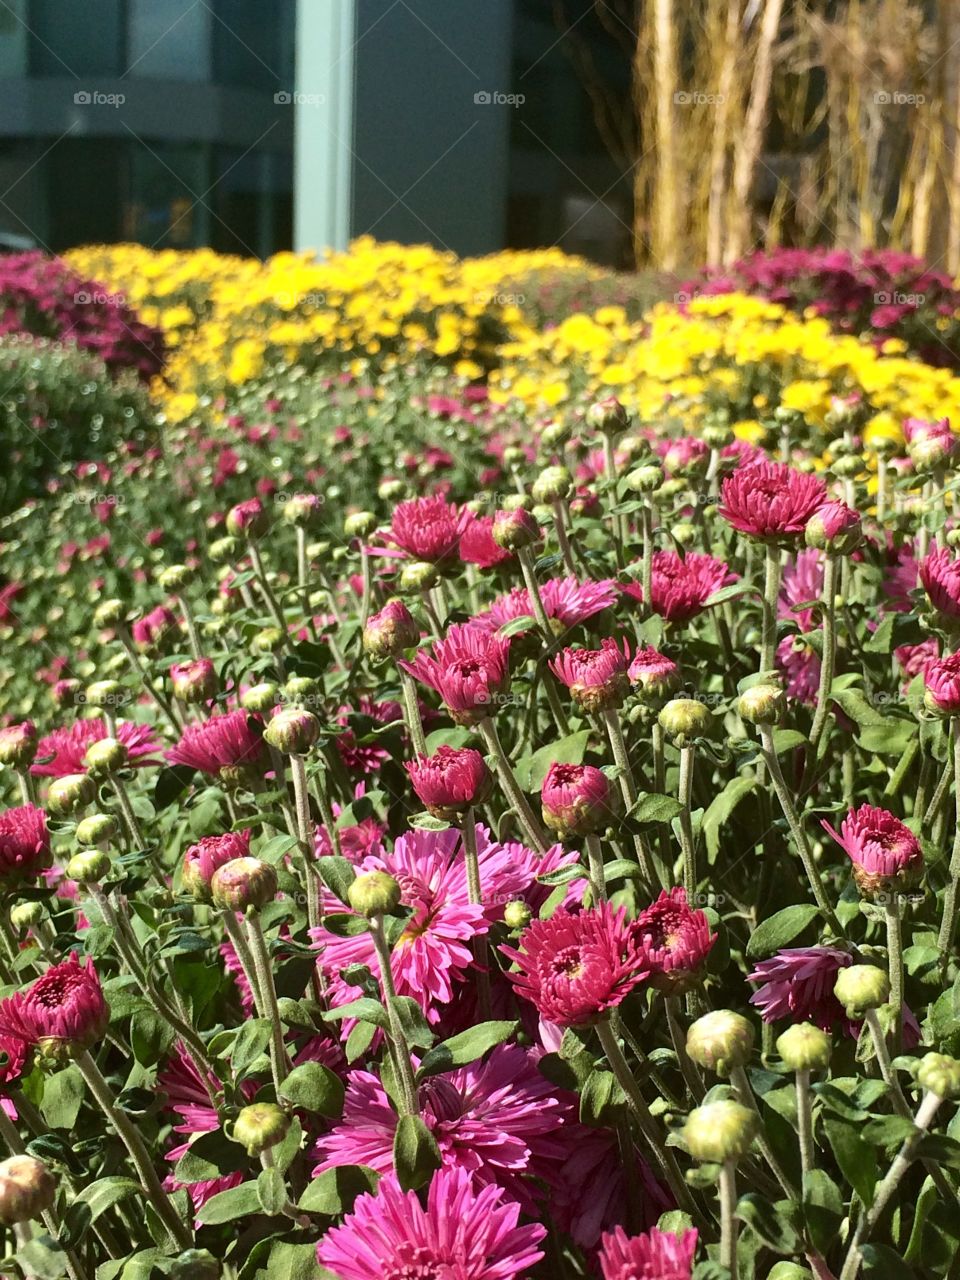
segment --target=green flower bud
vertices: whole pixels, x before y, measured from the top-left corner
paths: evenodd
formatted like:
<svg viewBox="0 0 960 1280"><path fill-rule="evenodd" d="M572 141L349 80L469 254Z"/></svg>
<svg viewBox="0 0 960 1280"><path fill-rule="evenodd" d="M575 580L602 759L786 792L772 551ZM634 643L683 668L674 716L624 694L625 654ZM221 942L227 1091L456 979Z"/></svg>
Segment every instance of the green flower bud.
<svg viewBox="0 0 960 1280"><path fill-rule="evenodd" d="M615 396L609 396L590 405L587 410L585 416L587 424L604 435L614 436L625 430L629 424L629 416L625 408Z"/></svg>
<svg viewBox="0 0 960 1280"><path fill-rule="evenodd" d="M290 1118L276 1103L260 1102L248 1105L241 1110L233 1123L232 1139L244 1146L249 1156L256 1157L284 1140L290 1126Z"/></svg>
<svg viewBox="0 0 960 1280"><path fill-rule="evenodd" d="M101 680L88 685L84 692L84 699L89 704L101 708L122 706L128 700L125 687L115 680Z"/></svg>
<svg viewBox="0 0 960 1280"><path fill-rule="evenodd" d="M532 911L528 903L521 899L514 899L506 904L504 911L504 923L512 930L518 931L526 928L532 918Z"/></svg>
<svg viewBox="0 0 960 1280"><path fill-rule="evenodd" d="M27 721L0 729L0 764L18 770L23 771L29 768L36 756L38 745L36 730L32 722Z"/></svg>
<svg viewBox="0 0 960 1280"><path fill-rule="evenodd" d="M878 967L867 964L857 964L839 970L835 983L834 993L851 1020L862 1020L866 1013L886 1003L890 993L890 983L887 973Z"/></svg>
<svg viewBox="0 0 960 1280"><path fill-rule="evenodd" d="M546 425L540 433L540 444L547 451L555 451L562 448L571 438L571 429L568 423L561 422L553 422Z"/></svg>
<svg viewBox="0 0 960 1280"><path fill-rule="evenodd" d="M395 502L402 498L406 491L406 485L402 480L394 478L382 480L378 488L378 495L382 501Z"/></svg>
<svg viewBox="0 0 960 1280"><path fill-rule="evenodd" d="M377 528L377 517L372 513L367 511L353 512L345 517L343 528L345 535L349 538L366 538Z"/></svg>
<svg viewBox="0 0 960 1280"><path fill-rule="evenodd" d="M784 691L777 685L770 683L758 683L747 689L738 700L738 711L742 719L751 724L759 726L766 726L778 723L784 712L786 705L786 697Z"/></svg>
<svg viewBox="0 0 960 1280"><path fill-rule="evenodd" d="M75 881L79 884L83 885L100 883L111 871L111 859L105 851L98 849L86 849L74 855L68 862L65 869L67 879Z"/></svg>
<svg viewBox="0 0 960 1280"><path fill-rule="evenodd" d="M511 512L520 510L531 511L533 507L533 500L529 495L517 493L512 493L504 496L501 506L501 510Z"/></svg>
<svg viewBox="0 0 960 1280"><path fill-rule="evenodd" d="M698 538L698 532L696 526L689 522L679 522L672 526L670 532L675 541L682 546L689 546Z"/></svg>
<svg viewBox="0 0 960 1280"><path fill-rule="evenodd" d="M531 492L535 503L550 503L563 500L568 497L574 487L572 477L567 467L560 465L546 467L532 484Z"/></svg>
<svg viewBox="0 0 960 1280"><path fill-rule="evenodd" d="M818 1027L810 1023L800 1023L787 1028L778 1038L776 1044L777 1050L786 1066L793 1071L824 1071L828 1068L832 1051L832 1043L829 1035Z"/></svg>
<svg viewBox="0 0 960 1280"><path fill-rule="evenodd" d="M175 564L162 569L158 577L159 584L164 590L178 594L193 582L196 577L196 569L182 564Z"/></svg>
<svg viewBox="0 0 960 1280"><path fill-rule="evenodd" d="M506 465L511 468L519 467L527 459L523 449L516 446L507 446L503 452L503 460Z"/></svg>
<svg viewBox="0 0 960 1280"><path fill-rule="evenodd" d="M322 694L321 686L315 678L294 676L288 679L284 686L284 695L293 702L308 702L318 700Z"/></svg>
<svg viewBox="0 0 960 1280"><path fill-rule="evenodd" d="M56 1182L52 1174L42 1162L26 1154L17 1154L0 1162L0 1222L8 1226L24 1223L38 1218L53 1205L56 1193Z"/></svg>
<svg viewBox="0 0 960 1280"><path fill-rule="evenodd" d="M239 544L236 538L230 536L226 536L211 542L208 548L208 555L213 563L234 563L239 556Z"/></svg>
<svg viewBox="0 0 960 1280"><path fill-rule="evenodd" d="M254 857L239 857L225 864L214 873L210 885L212 901L221 909L244 913L258 910L275 899L278 887L277 876L273 866Z"/></svg>
<svg viewBox="0 0 960 1280"><path fill-rule="evenodd" d="M289 498L283 507L283 518L286 523L299 528L308 528L319 520L323 503L321 498L317 495L309 494L293 494Z"/></svg>
<svg viewBox="0 0 960 1280"><path fill-rule="evenodd" d="M535 545L541 537L540 529L534 517L522 508L510 511L500 510L494 515L491 535L496 545L507 550L514 551Z"/></svg>
<svg viewBox="0 0 960 1280"><path fill-rule="evenodd" d="M276 685L272 683L264 682L253 686L243 692L240 699L241 706L247 711L262 713L272 710L279 700L279 692Z"/></svg>
<svg viewBox="0 0 960 1280"><path fill-rule="evenodd" d="M54 779L50 784L47 795L46 809L55 816L65 816L76 812L94 802L97 796L97 784L89 774L73 774Z"/></svg>
<svg viewBox="0 0 960 1280"><path fill-rule="evenodd" d="M250 643L251 651L255 653L274 653L282 649L286 640L286 632L278 627L266 627L254 635Z"/></svg>
<svg viewBox="0 0 960 1280"><path fill-rule="evenodd" d="M658 722L666 734L679 746L687 745L691 740L706 733L712 722L712 713L703 703L695 699L680 698L671 700L658 713Z"/></svg>
<svg viewBox="0 0 960 1280"><path fill-rule="evenodd" d="M127 747L117 739L107 737L92 743L84 755L83 762L91 775L105 777L117 773L125 767L129 758Z"/></svg>
<svg viewBox="0 0 960 1280"><path fill-rule="evenodd" d="M688 1028L686 1046L688 1055L698 1066L722 1076L729 1076L733 1070L746 1064L751 1056L754 1044L754 1031L750 1021L735 1012L727 1010L719 1010L708 1013L697 1020Z"/></svg>
<svg viewBox="0 0 960 1280"><path fill-rule="evenodd" d="M113 815L99 813L88 816L80 821L76 829L76 839L81 845L88 846L108 845L119 834L119 822Z"/></svg>
<svg viewBox="0 0 960 1280"><path fill-rule="evenodd" d="M718 423L714 423L703 427L702 438L709 448L718 451L722 450L734 442L735 438L734 433L728 425Z"/></svg>
<svg viewBox="0 0 960 1280"><path fill-rule="evenodd" d="M920 1061L916 1069L916 1080L921 1087L942 1099L951 1099L960 1097L960 1063L955 1058L939 1053L932 1052L925 1055Z"/></svg>
<svg viewBox="0 0 960 1280"><path fill-rule="evenodd" d="M634 492L647 493L652 493L658 490L664 481L664 473L662 467L657 464L651 463L631 470L625 477L626 486Z"/></svg>
<svg viewBox="0 0 960 1280"><path fill-rule="evenodd" d="M20 933L34 927L44 919L46 912L43 903L37 900L19 902L10 909L10 920L13 927Z"/></svg>
<svg viewBox="0 0 960 1280"><path fill-rule="evenodd" d="M207 1249L190 1249L185 1251L169 1264L169 1274L172 1280L220 1280L221 1274L220 1264Z"/></svg>
<svg viewBox="0 0 960 1280"><path fill-rule="evenodd" d="M127 612L127 607L120 599L110 599L100 603L95 610L93 616L94 624L99 628L115 627L125 620Z"/></svg>
<svg viewBox="0 0 960 1280"><path fill-rule="evenodd" d="M399 583L401 590L405 592L420 592L435 587L441 578L435 565L425 562L412 562L404 565L400 572Z"/></svg>
<svg viewBox="0 0 960 1280"><path fill-rule="evenodd" d="M278 711L267 724L263 733L264 740L271 746L285 754L296 755L304 755L316 743L320 730L320 721L312 712L302 707L287 707Z"/></svg>
<svg viewBox="0 0 960 1280"><path fill-rule="evenodd" d="M689 1113L683 1132L684 1139L691 1156L700 1162L720 1164L738 1160L747 1153L760 1128L759 1118L754 1111L732 1100L722 1100L705 1104Z"/></svg>
<svg viewBox="0 0 960 1280"><path fill-rule="evenodd" d="M386 872L374 871L358 874L351 884L348 891L348 902L352 909L360 915L368 919L392 912L399 906L401 899L401 889L399 883Z"/></svg>

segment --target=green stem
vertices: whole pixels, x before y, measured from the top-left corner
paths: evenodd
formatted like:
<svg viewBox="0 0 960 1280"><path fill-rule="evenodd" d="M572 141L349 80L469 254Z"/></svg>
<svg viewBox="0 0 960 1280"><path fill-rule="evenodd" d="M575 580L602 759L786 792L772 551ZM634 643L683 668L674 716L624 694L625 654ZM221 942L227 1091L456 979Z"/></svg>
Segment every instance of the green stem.
<svg viewBox="0 0 960 1280"><path fill-rule="evenodd" d="M406 725L416 755L428 755L427 746L422 721L419 710L415 681L406 671L398 667Z"/></svg>
<svg viewBox="0 0 960 1280"><path fill-rule="evenodd" d="M761 1121L761 1128L755 1143L788 1199L796 1199L797 1192L769 1143L762 1124L762 1116L744 1066L740 1066L731 1071L731 1080L735 1087L741 1104L750 1108Z"/></svg>
<svg viewBox="0 0 960 1280"><path fill-rule="evenodd" d="M604 862L599 837L595 834L590 834L585 837L585 845L588 859L589 877L595 900L598 903L606 902L607 898L604 870Z"/></svg>
<svg viewBox="0 0 960 1280"><path fill-rule="evenodd" d="M761 672L774 673L776 668L776 633L777 609L781 578L781 551L776 545L768 544L765 550L765 577L762 607L762 630L760 664Z"/></svg>
<svg viewBox="0 0 960 1280"><path fill-rule="evenodd" d="M603 450L610 495L614 506L618 503L618 477L613 439L609 433L603 433ZM613 538L618 567L622 569L624 565L624 552L625 534L624 521L622 515L616 515L612 519Z"/></svg>
<svg viewBox="0 0 960 1280"><path fill-rule="evenodd" d="M476 825L474 809L471 805L464 814L461 828L468 893L468 900L471 904L482 905L483 897L476 837ZM478 1001L481 1021L489 1021L492 1008L488 948L485 936L479 935L474 940L474 955L477 967Z"/></svg>
<svg viewBox="0 0 960 1280"><path fill-rule="evenodd" d="M618 711L616 708L607 708L601 713L619 775L619 782L625 806L628 812L637 800L637 790ZM659 881L664 883L657 874L651 855L642 836L637 832L633 837L634 846L638 862L649 884L654 885Z"/></svg>
<svg viewBox="0 0 960 1280"><path fill-rule="evenodd" d="M731 1280L737 1280L738 1274L737 1249L738 1232L736 1214L737 1197L736 1182L736 1166L734 1161L728 1159L721 1167L719 1179L721 1218L720 1262L727 1270Z"/></svg>
<svg viewBox="0 0 960 1280"><path fill-rule="evenodd" d="M17 776L22 805L36 805L36 791L33 779L29 772L29 768L25 770L17 769Z"/></svg>
<svg viewBox="0 0 960 1280"><path fill-rule="evenodd" d="M253 538L247 540L247 546L254 574L270 614L275 624L283 634L285 647L289 640L286 620L269 581L259 547Z"/></svg>
<svg viewBox="0 0 960 1280"><path fill-rule="evenodd" d="M369 920L369 930L377 954L384 1003L388 1020L388 1034L394 1050L394 1060L398 1068L402 1093L402 1103L404 1114L419 1115L419 1099L408 1045L396 1007L396 990L392 970L390 950L384 933L382 916Z"/></svg>
<svg viewBox="0 0 960 1280"><path fill-rule="evenodd" d="M187 630L190 647L194 659L200 659L203 655L201 639L194 615L191 607L185 596L179 594L176 599L182 611Z"/></svg>
<svg viewBox="0 0 960 1280"><path fill-rule="evenodd" d="M259 1017L265 1018L269 1016L259 986L259 982L255 962L246 937L233 911L225 909L221 914L225 930L249 985L255 1008Z"/></svg>
<svg viewBox="0 0 960 1280"><path fill-rule="evenodd" d="M679 768L678 801L681 806L679 821L684 870L684 883L688 901L691 905L695 904L698 884L696 861L696 854L692 822L692 803L695 757L695 746L682 746L679 752Z"/></svg>
<svg viewBox="0 0 960 1280"><path fill-rule="evenodd" d="M950 879L945 893L938 939L938 946L941 956L941 967L944 972L953 949L956 927L958 896L960 892L960 728L955 717L952 722L956 828L949 870Z"/></svg>
<svg viewBox="0 0 960 1280"><path fill-rule="evenodd" d="M824 569L823 591L822 644L820 675L815 713L809 739L808 760L811 768L817 758L820 741L826 726L831 703L830 698L834 678L836 654L836 587L838 559L835 555L827 554Z"/></svg>
<svg viewBox="0 0 960 1280"><path fill-rule="evenodd" d="M895 892L887 893L884 906L887 940L888 962L890 985L890 1000L895 1012L895 1021L893 1035L894 1054L899 1054L901 1048L904 992L904 977L901 903Z"/></svg>
<svg viewBox="0 0 960 1280"><path fill-rule="evenodd" d="M696 1105L702 1102L705 1094L704 1082L698 1068L687 1053L686 1044L686 1035L680 1016L680 1003L679 998L667 996L664 1001L671 1040L687 1088Z"/></svg>
<svg viewBox="0 0 960 1280"><path fill-rule="evenodd" d="M803 1183L807 1182L807 1175L813 1170L815 1151L813 1137L812 1093L810 1087L810 1070L796 1070L795 1076L799 1140Z"/></svg>
<svg viewBox="0 0 960 1280"><path fill-rule="evenodd" d="M486 717L476 725L489 754L494 757L497 774L503 789L506 793L526 838L537 853L543 853L549 847L530 805L518 783L512 768L500 741L494 722L491 718Z"/></svg>
<svg viewBox="0 0 960 1280"><path fill-rule="evenodd" d="M302 756L292 755L289 760L294 790L298 843L304 870L308 921L310 928L316 928L321 924L320 893L316 867L313 818L311 814L308 784L305 764Z"/></svg>
<svg viewBox="0 0 960 1280"><path fill-rule="evenodd" d="M111 785L117 798L128 836L132 844L140 853L146 849L146 842L138 821L133 810L125 785L117 774L112 774L110 778Z"/></svg>
<svg viewBox="0 0 960 1280"><path fill-rule="evenodd" d="M553 502L554 527L565 570L568 575L576 576L576 569L571 546L566 527L566 516L563 500L557 500Z"/></svg>
<svg viewBox="0 0 960 1280"><path fill-rule="evenodd" d="M247 934L266 1016L271 1023L271 1063L275 1089L279 1099L280 1088L290 1069L290 1064L283 1039L283 1025L280 1016L271 960L259 916L254 912L246 917Z"/></svg>

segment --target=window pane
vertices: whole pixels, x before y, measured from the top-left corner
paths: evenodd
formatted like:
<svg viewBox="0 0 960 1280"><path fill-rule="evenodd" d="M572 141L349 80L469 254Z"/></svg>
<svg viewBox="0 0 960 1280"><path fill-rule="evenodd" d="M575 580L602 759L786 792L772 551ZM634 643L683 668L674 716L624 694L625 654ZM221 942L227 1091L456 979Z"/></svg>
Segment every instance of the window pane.
<svg viewBox="0 0 960 1280"><path fill-rule="evenodd" d="M65 4L60 0L33 0L30 22L33 33L30 42L30 65L34 74L49 76L73 76L78 78L92 75L119 76L125 69L121 55L122 9L121 0L83 0L82 4Z"/></svg>
<svg viewBox="0 0 960 1280"><path fill-rule="evenodd" d="M291 88L293 74L294 0L275 0L265 5L262 0L214 0L213 7L214 14L213 27L214 78L218 83L275 90Z"/></svg>
<svg viewBox="0 0 960 1280"><path fill-rule="evenodd" d="M136 77L187 80L203 80L209 76L210 58L210 26L213 19L208 7L193 0L130 0L128 47L128 66L130 74Z"/></svg>

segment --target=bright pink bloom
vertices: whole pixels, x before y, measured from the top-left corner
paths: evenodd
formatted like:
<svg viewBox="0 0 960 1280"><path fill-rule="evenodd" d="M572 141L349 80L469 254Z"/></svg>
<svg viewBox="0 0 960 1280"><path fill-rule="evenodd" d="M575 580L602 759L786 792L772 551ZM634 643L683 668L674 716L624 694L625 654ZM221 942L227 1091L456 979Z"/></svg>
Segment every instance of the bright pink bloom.
<svg viewBox="0 0 960 1280"><path fill-rule="evenodd" d="M99 718L76 721L70 728L60 728L42 738L38 744L36 761L31 767L31 773L38 776L59 777L86 772L84 758L90 745L109 736L106 722ZM151 726L121 721L116 724L116 737L127 749L129 767L146 767L160 764L154 753L162 750L162 743L157 739Z"/></svg>
<svg viewBox="0 0 960 1280"><path fill-rule="evenodd" d="M203 722L188 725L184 730L180 742L165 754L172 764L181 764L212 776L219 776L222 770L253 769L260 765L264 752L260 719L246 711L240 709L224 714L211 716Z"/></svg>
<svg viewBox="0 0 960 1280"><path fill-rule="evenodd" d="M932 606L941 614L950 619L960 618L960 557L955 557L949 548L934 547L919 565L919 576Z"/></svg>
<svg viewBox="0 0 960 1280"><path fill-rule="evenodd" d="M20 723L0 728L0 762L18 768L24 768L32 762L37 750L37 732L33 721L24 721Z"/></svg>
<svg viewBox="0 0 960 1280"><path fill-rule="evenodd" d="M572 628L610 607L617 601L617 584L609 579L581 582L572 576L561 579L552 579L540 584L540 594L547 618L559 624L561 628ZM473 619L473 624L495 631L519 617L530 617L533 628L533 610L529 594L525 587L517 586L508 593L498 598L490 608Z"/></svg>
<svg viewBox="0 0 960 1280"><path fill-rule="evenodd" d="M923 856L918 839L905 824L888 811L864 803L857 810L851 810L843 820L839 834L825 819L820 824L845 851L854 864L854 871L859 885L862 879L915 877L922 870Z"/></svg>
<svg viewBox="0 0 960 1280"><path fill-rule="evenodd" d="M842 551L853 550L859 542L862 529L861 517L857 511L841 501L828 501L818 508L808 521L807 538L811 545Z"/></svg>
<svg viewBox="0 0 960 1280"><path fill-rule="evenodd" d="M513 553L495 543L492 536L493 516L477 516L469 512L459 539L459 555L462 562L474 564L482 568L491 568L512 558Z"/></svg>
<svg viewBox="0 0 960 1280"><path fill-rule="evenodd" d="M824 482L813 474L799 472L784 464L767 461L740 467L722 481L722 499L718 512L732 527L749 536L763 540L790 538L803 534L808 519L827 500Z"/></svg>
<svg viewBox="0 0 960 1280"><path fill-rule="evenodd" d="M498 1185L530 1215L536 1212L534 1179L548 1181L567 1150L559 1129L577 1118L568 1100L537 1070L535 1054L514 1044L495 1047L485 1060L426 1080L419 1088L421 1116L439 1145L444 1168L460 1167L469 1174L475 1188ZM393 1170L393 1145L398 1116L377 1076L369 1071L349 1072L342 1120L318 1140L316 1151L319 1161L313 1176L337 1166L363 1164L386 1176Z"/></svg>
<svg viewBox="0 0 960 1280"><path fill-rule="evenodd" d="M237 504L228 511L225 522L228 533L234 536L246 535L252 537L260 536L266 530L267 520L263 505L259 498L253 497Z"/></svg>
<svg viewBox="0 0 960 1280"><path fill-rule="evenodd" d="M394 511L390 530L393 542L414 560L438 564L448 564L456 558L461 534L467 523L466 514L440 495L400 502Z"/></svg>
<svg viewBox="0 0 960 1280"><path fill-rule="evenodd" d="M604 1235L599 1262L604 1280L690 1280L698 1238L697 1229L689 1229L680 1236L654 1228L640 1236L628 1237L622 1227L618 1227Z"/></svg>
<svg viewBox="0 0 960 1280"><path fill-rule="evenodd" d="M82 966L75 951L66 961L49 968L29 987L0 1002L0 1033L10 1034L45 1050L88 1048L103 1036L109 1021L109 1012L91 956Z"/></svg>
<svg viewBox="0 0 960 1280"><path fill-rule="evenodd" d="M401 705L393 700L376 701L361 694L354 707L342 706L337 711L337 723L344 729L334 740L341 759L346 769L352 773L370 774L378 772L385 762L391 758L391 752L381 739L369 732L358 735L354 728L348 727L350 716L366 717L378 723L371 730L379 726L396 723L402 727L403 713Z"/></svg>
<svg viewBox="0 0 960 1280"><path fill-rule="evenodd" d="M914 418L904 419L903 429L910 457L918 470L941 466L950 460L960 447L960 442L951 429L949 418L945 417L938 420L926 420Z"/></svg>
<svg viewBox="0 0 960 1280"><path fill-rule="evenodd" d="M400 665L418 680L437 691L454 719L459 723L473 723L491 714L508 683L509 640L468 624L450 626L445 637L435 642L429 655L421 651L411 663L401 659Z"/></svg>
<svg viewBox="0 0 960 1280"><path fill-rule="evenodd" d="M178 1043L172 1056L157 1077L157 1089L165 1095L164 1106L181 1119L173 1128L173 1132L184 1136L184 1140L168 1150L165 1158L174 1165L188 1152L193 1137L220 1129L221 1121L197 1068ZM195 1212L215 1195L239 1185L245 1176L241 1170L213 1179L187 1185ZM215 1095L222 1093L223 1083L212 1073L207 1077ZM252 1082L247 1081L240 1087L247 1101L252 1099L255 1090ZM184 1186L171 1176L164 1181L167 1190L174 1191Z"/></svg>
<svg viewBox="0 0 960 1280"><path fill-rule="evenodd" d="M52 865L51 846L45 811L29 804L0 812L0 883L9 883L35 879Z"/></svg>
<svg viewBox="0 0 960 1280"><path fill-rule="evenodd" d="M457 1167L435 1172L423 1207L416 1192L402 1192L392 1175L382 1179L375 1195L362 1194L341 1226L328 1230L317 1246L317 1260L341 1280L402 1280L415 1277L448 1277L452 1280L517 1280L544 1256L538 1245L547 1233L542 1225L519 1226L520 1205L504 1200L500 1189L490 1185L476 1192L466 1171Z"/></svg>
<svg viewBox="0 0 960 1280"><path fill-rule="evenodd" d="M947 715L960 715L960 654L952 653L941 659L935 656L925 659L920 668L923 672L928 700L933 703L936 709ZM931 638L936 644L935 638Z"/></svg>
<svg viewBox="0 0 960 1280"><path fill-rule="evenodd" d="M213 662L207 658L202 658L184 663L174 663L170 669L171 684L176 697L184 702L197 703L214 699L217 689L217 678Z"/></svg>
<svg viewBox="0 0 960 1280"><path fill-rule="evenodd" d="M491 791L492 777L483 756L476 750L469 748L456 749L442 744L432 755L419 757L405 764L415 792L428 811L449 821L455 815L464 813L469 807L484 803Z"/></svg>
<svg viewBox="0 0 960 1280"><path fill-rule="evenodd" d="M595 766L567 764L555 762L550 766L541 788L542 813L545 824L562 836L590 833L607 824L613 812L610 794L610 784L605 774Z"/></svg>
<svg viewBox="0 0 960 1280"><path fill-rule="evenodd" d="M27 1059L29 1046L23 1038L6 1031L0 1031L0 1094L4 1093L6 1087L12 1084L21 1077ZM9 1102L4 1096L0 1101L0 1107Z"/></svg>
<svg viewBox="0 0 960 1280"><path fill-rule="evenodd" d="M640 913L633 925L637 940L644 953L651 985L668 994L682 993L697 982L717 935L712 933L705 912L689 908L685 887L675 887L668 892L662 891L657 901Z"/></svg>
<svg viewBox="0 0 960 1280"><path fill-rule="evenodd" d="M205 897L214 874L220 867L237 858L249 856L250 850L251 830L241 831L203 837L185 851L182 861L181 878L184 890Z"/></svg>
<svg viewBox="0 0 960 1280"><path fill-rule="evenodd" d="M667 696L679 687L680 679L680 670L678 664L651 646L645 646L637 650L628 669L628 675L631 682L643 692L653 697Z"/></svg>
<svg viewBox="0 0 960 1280"><path fill-rule="evenodd" d="M629 688L627 673L629 661L629 647L625 638L621 646L613 639L608 637L601 640L601 648L597 650L567 648L549 662L550 668L559 680L568 687L575 702L584 709L590 711L612 708L620 705Z"/></svg>
<svg viewBox="0 0 960 1280"><path fill-rule="evenodd" d="M673 551L662 550L654 553L652 560L651 591L651 607L654 612L672 622L684 622L694 617L702 611L710 597L736 579L736 575L730 572L726 563L708 555L691 552L682 557ZM643 598L642 584L634 580L623 587L625 593L642 602Z"/></svg>
<svg viewBox="0 0 960 1280"><path fill-rule="evenodd" d="M701 473L705 471L709 463L710 449L701 438L688 436L660 442L656 447L661 456L666 470L674 474L685 475Z"/></svg>
<svg viewBox="0 0 960 1280"><path fill-rule="evenodd" d="M838 971L853 962L848 953L837 948L816 946L781 950L774 956L755 965L747 980L759 986L749 1002L760 1009L764 1022L771 1022L781 1019L812 1022L825 1030L831 1030L836 1023L844 1019L844 1011L833 991Z"/></svg>
<svg viewBox="0 0 960 1280"><path fill-rule="evenodd" d="M627 923L624 909L616 912L605 903L592 910L574 914L561 908L546 920L534 920L520 937L520 949L502 946L500 950L518 965L520 972L509 974L519 993L534 1004L543 1018L562 1026L592 1025L608 1010L617 1006L649 972L649 965L632 927Z"/></svg>
<svg viewBox="0 0 960 1280"><path fill-rule="evenodd" d="M163 606L159 606L143 617L134 621L131 627L131 634L135 645L141 652L152 652L165 647L174 637L174 633L177 626L177 619L171 611Z"/></svg>

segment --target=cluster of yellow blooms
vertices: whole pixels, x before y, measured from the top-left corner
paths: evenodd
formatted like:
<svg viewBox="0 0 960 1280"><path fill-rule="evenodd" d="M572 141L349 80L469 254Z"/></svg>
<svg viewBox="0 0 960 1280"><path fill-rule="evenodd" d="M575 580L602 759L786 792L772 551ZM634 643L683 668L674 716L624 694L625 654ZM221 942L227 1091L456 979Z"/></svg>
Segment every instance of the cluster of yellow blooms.
<svg viewBox="0 0 960 1280"><path fill-rule="evenodd" d="M859 393L872 411L866 437L898 434L905 417L960 419L960 378L904 356L904 344L891 338L880 351L866 340L838 335L824 318L798 315L764 300L736 294L695 300L682 309L667 303L656 304L641 322L631 321L621 306L602 306L591 314L571 314L554 327L538 328L524 311L516 292L525 277L548 272L592 281L604 273L557 250L507 252L467 261L426 246L404 246L362 238L346 251L320 258L283 252L264 262L197 251L153 251L134 245L83 248L66 255L77 271L123 294L147 322L162 328L173 353L164 380L156 385L169 421L185 420L223 395L285 365L367 373L422 359L438 362L466 381L488 374L493 400L538 412L553 411L585 396L612 393L647 419L675 410L690 430L703 415L723 406L743 439L760 438L760 419L780 404L822 423L834 397Z"/></svg>

